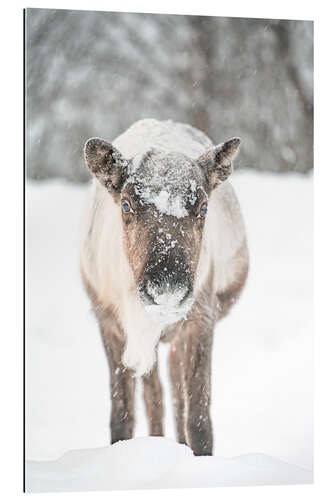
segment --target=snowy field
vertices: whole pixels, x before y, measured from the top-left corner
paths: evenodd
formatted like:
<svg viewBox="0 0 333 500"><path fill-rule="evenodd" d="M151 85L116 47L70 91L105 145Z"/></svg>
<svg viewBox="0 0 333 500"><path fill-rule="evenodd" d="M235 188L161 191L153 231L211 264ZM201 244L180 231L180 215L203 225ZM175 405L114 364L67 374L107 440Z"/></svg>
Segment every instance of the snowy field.
<svg viewBox="0 0 333 500"><path fill-rule="evenodd" d="M250 253L250 276L243 295L228 317L217 326L215 334L212 386L212 417L214 432L214 457L194 457L188 448L175 443L172 409L167 373L167 345L160 345L160 371L164 386L166 439L158 438L136 439L108 447L110 405L107 364L96 323L80 281L78 257L81 231L80 222L88 187L58 181L28 182L27 191L26 390L26 450L28 491L39 491L235 485L304 483L312 481L312 449L312 177L265 174L244 171L233 174L232 181L240 200L247 228ZM148 436L140 383L137 392L137 412L136 437Z"/></svg>
<svg viewBox="0 0 333 500"><path fill-rule="evenodd" d="M309 471L264 455L254 454L233 458L215 457L194 457L190 448L167 438L153 437L139 437L128 441L122 441L111 446L94 449L77 450L69 452L56 461L29 462L27 466L27 481L28 491L35 492L78 491L100 490L180 488L232 486L251 486L281 484L310 484L312 476Z"/></svg>

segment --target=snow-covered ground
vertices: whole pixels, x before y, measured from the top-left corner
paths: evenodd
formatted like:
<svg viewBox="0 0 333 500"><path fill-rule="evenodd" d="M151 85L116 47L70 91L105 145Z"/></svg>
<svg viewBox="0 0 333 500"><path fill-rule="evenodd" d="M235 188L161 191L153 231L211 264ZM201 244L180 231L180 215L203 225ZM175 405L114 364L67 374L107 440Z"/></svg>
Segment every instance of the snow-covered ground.
<svg viewBox="0 0 333 500"><path fill-rule="evenodd" d="M80 281L78 261L81 216L88 188L59 181L36 183L29 182L27 186L26 395L26 456L31 462L27 468L27 483L29 490L101 489L148 487L205 486L248 484L280 484L311 481L312 462L312 177L265 174L242 171L234 173L232 181L240 200L247 228L251 261L249 281L243 295L228 317L216 327L213 362L212 397L212 416L215 442L214 457L193 457L189 449L162 438L136 439L110 447L108 426L110 406L107 365L96 323ZM167 345L160 345L160 373L164 384L166 437L175 439L166 361ZM148 436L140 385L137 394L137 415L136 436ZM36 463L49 460L57 462Z"/></svg>
<svg viewBox="0 0 333 500"><path fill-rule="evenodd" d="M151 489L166 488L238 486L311 483L312 475L309 471L260 454L244 455L236 458L212 457L194 457L191 449L168 438L152 437L140 437L127 441L119 442L112 446L95 449L70 451L56 461L29 462L27 466L27 491L35 492L128 489L147 488Z"/></svg>

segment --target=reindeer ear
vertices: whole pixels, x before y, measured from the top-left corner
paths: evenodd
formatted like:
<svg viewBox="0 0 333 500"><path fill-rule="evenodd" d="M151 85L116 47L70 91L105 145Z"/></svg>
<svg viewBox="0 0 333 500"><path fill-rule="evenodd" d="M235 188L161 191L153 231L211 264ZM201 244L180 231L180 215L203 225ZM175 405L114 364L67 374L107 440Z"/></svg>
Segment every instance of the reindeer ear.
<svg viewBox="0 0 333 500"><path fill-rule="evenodd" d="M232 161L237 156L240 146L240 138L233 138L211 149L198 158L198 162L204 170L208 179L211 189L213 189L221 182L226 180L232 172Z"/></svg>
<svg viewBox="0 0 333 500"><path fill-rule="evenodd" d="M85 160L88 168L92 173L109 192L119 194L127 177L127 168L129 163L113 145L99 138L91 138L85 143L84 152Z"/></svg>

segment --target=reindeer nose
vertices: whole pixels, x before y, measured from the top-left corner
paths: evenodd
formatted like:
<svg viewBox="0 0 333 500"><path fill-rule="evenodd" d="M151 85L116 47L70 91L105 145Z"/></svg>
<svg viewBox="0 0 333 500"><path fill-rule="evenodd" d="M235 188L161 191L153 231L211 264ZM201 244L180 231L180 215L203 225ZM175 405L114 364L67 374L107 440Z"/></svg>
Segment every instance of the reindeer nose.
<svg viewBox="0 0 333 500"><path fill-rule="evenodd" d="M178 284L174 285L169 283L162 283L162 284L151 282L153 281L148 280L142 290L144 297L143 296L144 301L148 304L172 307L177 307L181 305L191 293L191 287L186 284Z"/></svg>

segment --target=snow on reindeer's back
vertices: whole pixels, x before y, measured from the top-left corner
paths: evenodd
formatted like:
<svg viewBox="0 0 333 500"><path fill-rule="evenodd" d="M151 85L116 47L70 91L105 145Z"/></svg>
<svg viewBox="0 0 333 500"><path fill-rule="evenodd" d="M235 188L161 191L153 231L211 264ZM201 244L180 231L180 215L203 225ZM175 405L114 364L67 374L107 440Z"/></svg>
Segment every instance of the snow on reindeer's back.
<svg viewBox="0 0 333 500"><path fill-rule="evenodd" d="M180 123L173 122L172 120L160 121L153 119L145 119L134 123L131 127L116 139L113 143L125 157L132 158L137 155L141 155L151 148L155 148L166 153L171 152L175 152L182 153L190 158L195 159L214 145L211 140L201 131L189 125Z"/></svg>

